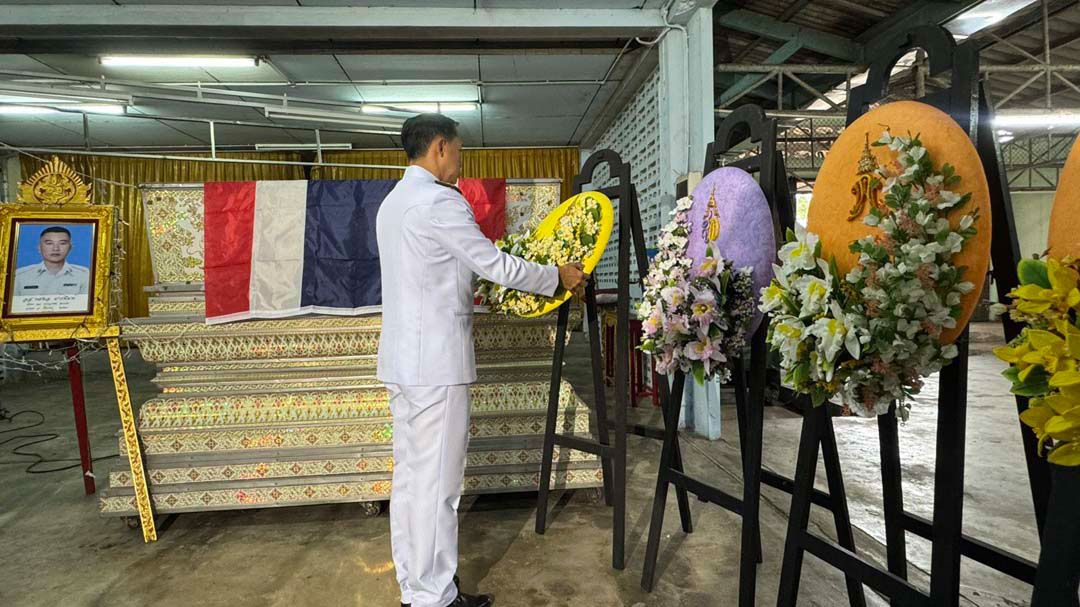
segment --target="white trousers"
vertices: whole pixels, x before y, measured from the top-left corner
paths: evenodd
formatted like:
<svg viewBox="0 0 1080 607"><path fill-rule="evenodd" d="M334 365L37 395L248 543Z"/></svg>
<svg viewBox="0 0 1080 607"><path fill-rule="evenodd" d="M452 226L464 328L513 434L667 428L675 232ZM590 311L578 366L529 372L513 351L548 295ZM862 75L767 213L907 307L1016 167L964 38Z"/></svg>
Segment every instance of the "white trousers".
<svg viewBox="0 0 1080 607"><path fill-rule="evenodd" d="M463 482L469 426L470 396L468 385L438 386L402 386L387 383L393 420L393 453L394 463L390 507L392 555L401 592L401 602L417 607L447 607L456 597L457 591L453 581L458 562L458 509Z"/></svg>

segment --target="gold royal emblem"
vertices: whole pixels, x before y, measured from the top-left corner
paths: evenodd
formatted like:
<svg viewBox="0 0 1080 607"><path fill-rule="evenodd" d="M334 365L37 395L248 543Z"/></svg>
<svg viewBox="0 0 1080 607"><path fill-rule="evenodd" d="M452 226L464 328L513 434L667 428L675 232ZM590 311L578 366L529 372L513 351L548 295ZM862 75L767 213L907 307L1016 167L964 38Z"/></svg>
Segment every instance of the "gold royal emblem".
<svg viewBox="0 0 1080 607"><path fill-rule="evenodd" d="M720 225L717 204L715 197L715 187L711 190L703 222L703 226L707 242L714 242L720 235Z"/></svg>
<svg viewBox="0 0 1080 607"><path fill-rule="evenodd" d="M54 156L49 162L19 186L18 201L24 203L51 205L90 204L90 188L75 171L58 159L58 157Z"/></svg>
<svg viewBox="0 0 1080 607"><path fill-rule="evenodd" d="M877 162L872 153L869 142L869 134L867 134L864 149L858 164L858 171L856 180L852 187L851 192L855 196L855 201L846 221L855 221L870 207L875 207L883 210L887 209L880 200L882 185L874 174L877 167Z"/></svg>

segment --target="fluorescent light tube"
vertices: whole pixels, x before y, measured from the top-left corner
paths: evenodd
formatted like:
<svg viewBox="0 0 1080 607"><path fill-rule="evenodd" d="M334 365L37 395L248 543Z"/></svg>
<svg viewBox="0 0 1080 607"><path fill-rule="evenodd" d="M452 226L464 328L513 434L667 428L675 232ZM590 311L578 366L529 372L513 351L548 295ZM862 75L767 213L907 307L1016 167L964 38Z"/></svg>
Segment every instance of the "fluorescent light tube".
<svg viewBox="0 0 1080 607"><path fill-rule="evenodd" d="M414 113L431 113L476 111L478 107L477 102L431 102L409 103L386 102L382 104L364 104L361 108L362 113L379 114L391 112Z"/></svg>
<svg viewBox="0 0 1080 607"><path fill-rule="evenodd" d="M255 149L259 151L305 150L316 150L320 148L323 150L352 150L352 143L325 143L320 146L316 144L291 143L264 143L262 144L255 144Z"/></svg>
<svg viewBox="0 0 1080 607"><path fill-rule="evenodd" d="M258 66L258 61L255 57L223 56L185 56L151 55L142 56L128 55L120 55L116 56L104 56L99 59L102 65L112 67L188 67L211 68L254 68Z"/></svg>
<svg viewBox="0 0 1080 607"><path fill-rule="evenodd" d="M1080 112L1074 111L1060 111L1048 110L1044 112L1018 113L999 113L994 118L993 124L997 127L1042 127L1065 126L1080 126Z"/></svg>
<svg viewBox="0 0 1080 607"><path fill-rule="evenodd" d="M9 115L40 115L61 113L61 110L71 113L91 113L121 115L126 113L126 106L107 104L86 104L72 103L68 104L56 103L44 103L40 105L26 105L22 104L4 105L0 101L0 114Z"/></svg>

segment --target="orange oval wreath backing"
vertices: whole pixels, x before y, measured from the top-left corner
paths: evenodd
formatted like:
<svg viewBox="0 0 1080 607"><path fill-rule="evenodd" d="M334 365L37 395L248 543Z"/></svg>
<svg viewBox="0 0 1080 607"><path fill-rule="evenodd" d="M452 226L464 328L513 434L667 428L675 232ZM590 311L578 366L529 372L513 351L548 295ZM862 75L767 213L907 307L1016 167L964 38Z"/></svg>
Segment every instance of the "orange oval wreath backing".
<svg viewBox="0 0 1080 607"><path fill-rule="evenodd" d="M962 194L970 192L972 196L966 205L954 207L949 216L954 226L964 214L977 207L980 213L974 227L979 231L952 260L954 265L966 268L962 277L976 287L961 298L961 313L955 328L942 332L941 343L950 344L965 327L979 301L988 268L991 233L991 218L988 183L977 151L967 134L954 120L941 110L917 101L900 101L883 105L865 114L845 129L830 149L816 179L809 211L807 229L820 237L823 257L835 256L841 275L847 274L859 258L849 250L850 243L865 236L880 234L879 228L865 225L862 220L869 208L868 204L858 205L859 196L866 197L866 183L860 184L860 161L864 155L868 141L873 144L887 127L894 136L918 135L933 160L935 172L946 163L951 164L962 179L952 190ZM879 164L892 162L896 156L887 146L870 146L870 152Z"/></svg>

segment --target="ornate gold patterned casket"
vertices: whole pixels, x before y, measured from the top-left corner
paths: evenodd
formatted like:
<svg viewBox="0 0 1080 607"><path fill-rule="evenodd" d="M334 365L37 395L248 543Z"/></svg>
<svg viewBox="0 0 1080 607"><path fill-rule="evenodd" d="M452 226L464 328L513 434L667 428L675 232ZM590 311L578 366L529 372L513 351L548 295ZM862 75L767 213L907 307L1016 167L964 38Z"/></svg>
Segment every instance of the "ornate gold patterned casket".
<svg viewBox="0 0 1080 607"><path fill-rule="evenodd" d="M126 322L121 336L139 347L143 358L158 365L155 381L162 393L140 406L138 423L155 510L161 513L360 501L375 505L389 498L391 471L391 422L386 391L374 376L380 317L309 317L208 326L202 320L202 185L146 186L143 192L156 284L151 290L150 317ZM476 318L475 331L479 380L473 387L469 449L464 489L466 493L533 491L537 486L554 336L554 317L526 320L483 314ZM554 485L567 488L599 487L603 482L599 462L593 455L557 449ZM136 513L131 477L125 465L112 470L99 504L104 515L132 515ZM589 411L567 383L561 385L559 431L585 435L590 433ZM539 210L558 202L558 181L538 184L509 183L508 192Z"/></svg>

